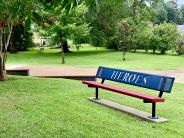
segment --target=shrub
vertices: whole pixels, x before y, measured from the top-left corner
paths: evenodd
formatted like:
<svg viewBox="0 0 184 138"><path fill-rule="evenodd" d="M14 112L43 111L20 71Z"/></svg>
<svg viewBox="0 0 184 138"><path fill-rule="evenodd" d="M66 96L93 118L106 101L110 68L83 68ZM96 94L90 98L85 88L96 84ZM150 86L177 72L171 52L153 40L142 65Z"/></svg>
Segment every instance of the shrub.
<svg viewBox="0 0 184 138"><path fill-rule="evenodd" d="M135 35L136 37L135 36L136 40L136 44L138 49L144 49L147 53L149 48L150 50L150 46L151 47L149 38L152 33L152 28L147 26L147 27L142 28L137 31Z"/></svg>
<svg viewBox="0 0 184 138"><path fill-rule="evenodd" d="M165 54L166 51L171 49L175 49L177 45L178 42L177 42L179 35L179 34L176 29L176 25L174 24L169 23L165 23L163 24L157 25L153 28L153 32L150 36L149 38L151 46L152 46L153 52L154 54L156 50L159 50L161 54Z"/></svg>
<svg viewBox="0 0 184 138"><path fill-rule="evenodd" d="M184 34L182 34L179 39L178 42L178 44L176 48L176 53L177 51L178 55L184 55Z"/></svg>

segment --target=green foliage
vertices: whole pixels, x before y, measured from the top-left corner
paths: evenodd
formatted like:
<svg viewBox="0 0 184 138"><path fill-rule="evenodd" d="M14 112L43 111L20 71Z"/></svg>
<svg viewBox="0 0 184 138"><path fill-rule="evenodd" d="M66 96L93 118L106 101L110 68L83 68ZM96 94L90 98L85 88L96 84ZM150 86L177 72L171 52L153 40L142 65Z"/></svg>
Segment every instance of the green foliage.
<svg viewBox="0 0 184 138"><path fill-rule="evenodd" d="M166 1L158 0L158 2L156 2L154 7L152 8L154 15L154 19L153 21L158 24L166 22L169 23L183 24L184 22L183 6L179 7L177 4L177 1L169 0L171 1Z"/></svg>
<svg viewBox="0 0 184 138"><path fill-rule="evenodd" d="M32 33L30 31L30 26L29 28L22 24L16 24L18 25L14 26L11 38L10 43L8 50L13 53L17 52L18 51L24 51L31 47L33 47L32 37Z"/></svg>
<svg viewBox="0 0 184 138"><path fill-rule="evenodd" d="M88 24L84 23L85 24L82 24L78 26L76 24L72 24L67 27L70 29L69 36L70 34L69 39L74 40L72 41L76 44L87 43L88 41L87 39L90 33L90 28Z"/></svg>
<svg viewBox="0 0 184 138"><path fill-rule="evenodd" d="M68 34L69 32L68 39L69 39L73 40L74 44L79 45L77 44L85 43L89 43L88 38L90 34L91 27L90 26L86 21L85 17L87 12L88 12L88 7L83 3L82 3L79 5L73 10L71 12L68 16L69 19L73 18L73 23L67 25L69 29L69 30Z"/></svg>
<svg viewBox="0 0 184 138"><path fill-rule="evenodd" d="M157 3L155 8L153 9L155 13L154 22L158 24L161 23L165 23L163 22L167 21L167 12L165 8L165 5L163 1L161 1Z"/></svg>
<svg viewBox="0 0 184 138"><path fill-rule="evenodd" d="M177 51L178 55L183 55L184 53L184 34L181 34L179 40L178 39L178 44L176 48L176 53Z"/></svg>
<svg viewBox="0 0 184 138"><path fill-rule="evenodd" d="M117 5L117 0L113 1L107 0L101 0L103 1L99 1L97 8L95 3L89 7L89 11L86 16L88 23L90 23L91 27L91 34L90 39L91 37L91 43L96 46L107 46L111 47L110 44L112 44L111 42L113 39L115 32L117 23L120 19L119 17L121 12L119 12L120 10L121 5Z"/></svg>
<svg viewBox="0 0 184 138"><path fill-rule="evenodd" d="M119 47L121 51L126 51L132 49L133 46L135 45L134 42L135 39L134 38L135 31L136 31L134 27L132 27L128 21L124 20L123 20L119 22L118 25L118 30L117 35L119 42Z"/></svg>
<svg viewBox="0 0 184 138"><path fill-rule="evenodd" d="M152 32L153 28L148 26L147 24L143 26L140 26L137 30L135 34L135 41L137 49L145 49L146 52L148 52L148 51L151 47L150 41L149 37L150 39L150 35L152 35Z"/></svg>
<svg viewBox="0 0 184 138"><path fill-rule="evenodd" d="M151 13L151 8L148 3L147 5L145 0L140 1L138 0L128 0L122 1L101 0L99 3L98 8L95 7L95 2L89 9L89 11L87 17L88 21L89 21L92 28L91 31L91 36L92 44L98 46L105 46L109 48L117 49L118 47L119 40L117 38L117 28L116 28L118 24L121 20L129 20L130 25L132 29L134 28L135 30L136 26L134 25L138 25L141 23L145 21L151 20L153 15ZM150 5L153 5L151 4L155 2L151 0L150 0ZM120 2L120 4L116 4ZM131 46L134 47L135 45Z"/></svg>
<svg viewBox="0 0 184 138"><path fill-rule="evenodd" d="M65 9L61 10L62 7L58 6L48 10L49 9L45 9L43 15L44 13L45 18L47 21L44 26L40 29L39 30L40 33L45 36L49 36L51 39L52 45L62 45L67 39L74 40L72 41L76 44L79 44L83 42L86 42L86 38L87 38L90 32L90 29L89 24L86 23L84 18L86 13L88 10L88 9L84 3L82 3L77 6L71 9L70 10L69 12L65 12Z"/></svg>
<svg viewBox="0 0 184 138"><path fill-rule="evenodd" d="M177 11L175 3L176 4L174 1L169 1L165 3L165 7L167 12L167 22L176 23L177 23Z"/></svg>
<svg viewBox="0 0 184 138"><path fill-rule="evenodd" d="M15 24L21 21L22 23L26 18L27 17L31 17L32 14L35 9L35 8L39 8L37 7L38 5L36 4L38 4L36 0L18 0L20 1L14 0L1 0L0 3L0 11L1 9L0 17L3 18L3 19Z"/></svg>
<svg viewBox="0 0 184 138"><path fill-rule="evenodd" d="M31 14L32 12L35 8L37 4L36 1L28 0L0 0L0 39L0 80L5 80L7 79L6 74L6 70L5 65L7 58L7 51L9 44L11 45L12 43L10 44L10 39L12 34L13 28L14 25L19 24L23 24L27 17L31 17Z"/></svg>
<svg viewBox="0 0 184 138"><path fill-rule="evenodd" d="M174 24L169 23L166 23L162 24L154 26L152 35L151 35L149 39L150 39L150 42L154 52L156 51L154 50L159 50L161 54L165 54L166 51L171 49L175 49L177 45L177 42L179 35L176 30L176 25Z"/></svg>
<svg viewBox="0 0 184 138"><path fill-rule="evenodd" d="M182 5L180 9L180 19L181 23L179 24L184 24L184 5Z"/></svg>

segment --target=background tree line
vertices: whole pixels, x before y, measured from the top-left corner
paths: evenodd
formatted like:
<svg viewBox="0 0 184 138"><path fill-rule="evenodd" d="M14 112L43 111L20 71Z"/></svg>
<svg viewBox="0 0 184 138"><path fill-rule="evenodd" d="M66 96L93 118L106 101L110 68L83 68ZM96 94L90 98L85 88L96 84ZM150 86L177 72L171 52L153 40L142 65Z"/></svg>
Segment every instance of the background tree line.
<svg viewBox="0 0 184 138"><path fill-rule="evenodd" d="M89 8L88 13L86 17L91 26L90 41L93 45L98 46L105 46L109 48L123 50L121 49L130 50L136 52L137 49L144 49L147 53L150 49L154 54L158 50L161 54L165 54L167 50L170 50L178 52L178 54L183 54L183 50L184 48L182 40L183 38L182 34L177 31L177 25L184 24L184 4L180 7L177 6L176 1L172 0L168 1L160 0L126 0L122 1L118 6L115 1L107 0L100 0L99 3L98 8L95 8L95 1Z"/></svg>
<svg viewBox="0 0 184 138"><path fill-rule="evenodd" d="M36 31L43 36L51 38L48 45L63 45L64 53L69 51L67 43L66 43L68 39L73 40L75 46L79 49L81 43L90 43L95 46L103 46L114 49L119 50L121 46L126 46L126 50L133 50L134 52L138 49L145 49L146 53L150 48L154 53L158 50L163 54L168 50L176 50L180 54L182 54L183 48L181 39L178 33L173 29L177 30L176 25L184 23L184 4L180 8L177 4L175 0L166 1L162 0L118 0L112 1L112 0L80 1L75 1L73 4L77 5L75 8L71 8L72 4L64 0L63 3L66 8L64 9L62 4L56 4L57 2L48 7L49 4L42 4L36 11L36 20L42 20L39 18L44 18L44 22L42 25L38 24ZM30 26L26 27L24 23L20 24L19 22L13 29L9 50L13 52L25 50L33 45L32 40L32 32ZM124 20L129 27L125 31L129 32L129 35L123 36L120 31L119 24ZM157 31L152 30L158 30L158 28L162 29L168 29L164 32L162 32L166 34L155 35ZM163 42L164 38L160 37L169 37L170 42ZM173 26L170 28L166 26ZM177 42L174 45L173 42ZM158 42L160 39L160 43ZM166 48L159 48L164 47Z"/></svg>
<svg viewBox="0 0 184 138"><path fill-rule="evenodd" d="M129 51L127 50L136 52L137 49L143 49L147 52L151 49L155 54L158 50L161 54L165 54L169 50L175 50L179 54L183 54L184 48L183 36L177 31L176 24L183 24L184 20L184 6L177 7L175 1L170 1L166 2L163 0L53 0L50 1L46 0L36 0L32 1L28 0L26 2L22 0L0 0L0 7L1 11L0 16L0 65L1 63L0 79L5 80L6 73L5 64L7 57L7 50L14 52L22 50L26 50L33 45L32 38L32 33L37 32L41 35L50 39L50 46L57 45L61 48L62 61L60 62L64 63L64 53L69 51L67 43L67 40L72 40L77 48L79 48L81 43L90 43L95 46L102 46L118 50ZM34 25L34 29L30 27Z"/></svg>

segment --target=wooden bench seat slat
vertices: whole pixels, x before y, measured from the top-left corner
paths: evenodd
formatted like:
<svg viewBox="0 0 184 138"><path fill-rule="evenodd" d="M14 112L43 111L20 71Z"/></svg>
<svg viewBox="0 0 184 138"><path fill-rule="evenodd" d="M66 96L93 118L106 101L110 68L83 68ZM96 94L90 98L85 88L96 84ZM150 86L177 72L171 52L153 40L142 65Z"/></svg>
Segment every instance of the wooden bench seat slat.
<svg viewBox="0 0 184 138"><path fill-rule="evenodd" d="M165 100L165 99L154 96L146 95L148 94L143 94L138 92L127 90L120 88L115 87L110 85L98 83L99 82L88 81L84 81L81 83L86 84L89 86L92 86L105 89L108 90L122 94L127 95L141 99L143 99L147 101L154 102L164 102Z"/></svg>

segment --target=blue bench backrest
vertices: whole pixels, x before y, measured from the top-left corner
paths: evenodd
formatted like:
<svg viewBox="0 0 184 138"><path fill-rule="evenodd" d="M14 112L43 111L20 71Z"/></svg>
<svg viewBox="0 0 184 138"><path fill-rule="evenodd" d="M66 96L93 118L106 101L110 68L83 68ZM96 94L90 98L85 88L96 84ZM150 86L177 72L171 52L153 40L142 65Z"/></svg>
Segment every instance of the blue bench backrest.
<svg viewBox="0 0 184 138"><path fill-rule="evenodd" d="M116 69L104 67L99 67L96 76L98 78L100 78L113 81L129 84L142 87L151 89L161 91L170 93L174 82L175 78L171 77L168 77L156 75L143 73L131 71Z"/></svg>

